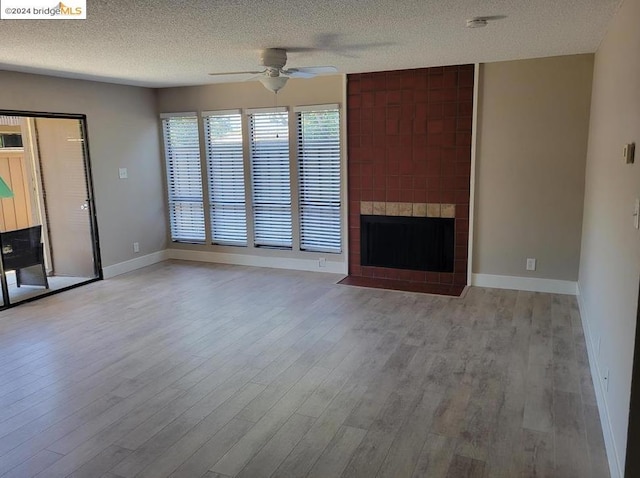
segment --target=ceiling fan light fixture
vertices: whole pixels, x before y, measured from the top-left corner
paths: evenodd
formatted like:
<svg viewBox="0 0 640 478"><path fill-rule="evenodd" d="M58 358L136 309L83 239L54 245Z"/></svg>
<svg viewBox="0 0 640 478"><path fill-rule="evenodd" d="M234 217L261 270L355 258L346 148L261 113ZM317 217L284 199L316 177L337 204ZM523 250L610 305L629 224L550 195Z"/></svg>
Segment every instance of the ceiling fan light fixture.
<svg viewBox="0 0 640 478"><path fill-rule="evenodd" d="M258 78L265 88L274 93L276 93L285 86L288 80L288 77L282 76L273 77L269 76Z"/></svg>
<svg viewBox="0 0 640 478"><path fill-rule="evenodd" d="M480 28L485 27L488 25L488 21L486 18L478 17L479 18L475 18L466 20L466 27L469 28Z"/></svg>

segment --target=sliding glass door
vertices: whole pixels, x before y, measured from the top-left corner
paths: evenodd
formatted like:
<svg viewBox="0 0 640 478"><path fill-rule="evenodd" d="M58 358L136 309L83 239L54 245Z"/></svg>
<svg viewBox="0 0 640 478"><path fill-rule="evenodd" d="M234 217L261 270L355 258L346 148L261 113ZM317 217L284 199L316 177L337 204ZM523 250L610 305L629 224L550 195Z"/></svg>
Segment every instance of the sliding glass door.
<svg viewBox="0 0 640 478"><path fill-rule="evenodd" d="M7 306L89 282L100 278L100 267L86 133L85 119L81 116L18 114L0 111L0 138L3 132L15 134L9 147L0 147L0 243L2 247L0 280L3 294L3 306ZM3 196L3 182L7 189Z"/></svg>

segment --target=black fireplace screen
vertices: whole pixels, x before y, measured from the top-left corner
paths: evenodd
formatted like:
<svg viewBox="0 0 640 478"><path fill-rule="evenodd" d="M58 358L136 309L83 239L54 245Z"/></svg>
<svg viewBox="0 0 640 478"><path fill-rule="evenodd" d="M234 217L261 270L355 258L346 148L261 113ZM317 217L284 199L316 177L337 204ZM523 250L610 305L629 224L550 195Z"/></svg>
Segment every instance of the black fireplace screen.
<svg viewBox="0 0 640 478"><path fill-rule="evenodd" d="M394 216L361 215L361 265L438 272L453 272L455 228L453 218L400 217Z"/></svg>

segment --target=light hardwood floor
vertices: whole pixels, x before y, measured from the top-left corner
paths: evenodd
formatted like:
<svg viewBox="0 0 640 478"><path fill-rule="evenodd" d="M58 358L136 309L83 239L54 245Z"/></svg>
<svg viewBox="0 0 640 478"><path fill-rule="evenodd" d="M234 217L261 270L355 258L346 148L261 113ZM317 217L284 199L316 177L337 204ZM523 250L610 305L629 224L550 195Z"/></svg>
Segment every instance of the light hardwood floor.
<svg viewBox="0 0 640 478"><path fill-rule="evenodd" d="M172 261L0 312L0 475L4 477L263 477L563 477L608 477L607 464L578 309L574 297L546 294L473 288L461 299L336 285L333 275Z"/></svg>

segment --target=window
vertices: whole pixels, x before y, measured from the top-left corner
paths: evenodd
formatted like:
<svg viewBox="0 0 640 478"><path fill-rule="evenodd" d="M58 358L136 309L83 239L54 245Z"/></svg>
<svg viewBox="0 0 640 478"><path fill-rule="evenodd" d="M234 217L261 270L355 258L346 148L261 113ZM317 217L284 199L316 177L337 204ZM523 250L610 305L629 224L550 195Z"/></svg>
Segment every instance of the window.
<svg viewBox="0 0 640 478"><path fill-rule="evenodd" d="M247 236L243 152L242 119L240 111L210 113L204 115L204 126L206 147L212 242L216 244L243 246L247 246Z"/></svg>
<svg viewBox="0 0 640 478"><path fill-rule="evenodd" d="M205 238L203 196L197 116L193 113L182 113L184 114L163 115L162 120L165 149L165 156L167 175L171 237L173 241L184 242L203 243Z"/></svg>
<svg viewBox="0 0 640 478"><path fill-rule="evenodd" d="M23 148L22 134L7 133L0 133L0 148Z"/></svg>
<svg viewBox="0 0 640 478"><path fill-rule="evenodd" d="M300 234L300 250L341 253L341 224L340 127L339 112L336 105L325 109L298 109L297 116Z"/></svg>
<svg viewBox="0 0 640 478"><path fill-rule="evenodd" d="M304 252L341 254L342 250L342 203L340 111L338 105L293 107L290 117L288 108L267 108L202 112L202 145L200 141L199 117L196 113L161 114L164 137L171 233L172 240L178 242L234 246L250 248L294 249ZM292 156L290 150L290 132L296 143Z"/></svg>
<svg viewBox="0 0 640 478"><path fill-rule="evenodd" d="M288 114L286 110L252 111L249 116L250 134L250 154L252 173L254 240L255 245L265 247L292 248L291 194L289 161Z"/></svg>

